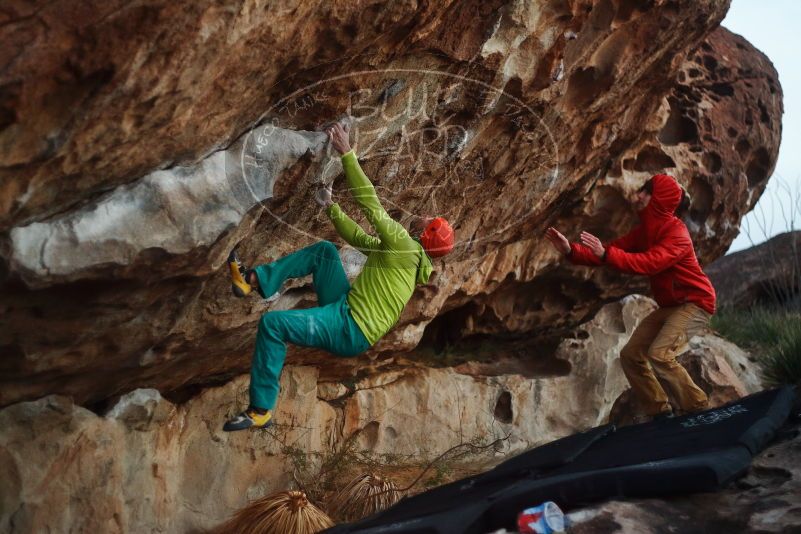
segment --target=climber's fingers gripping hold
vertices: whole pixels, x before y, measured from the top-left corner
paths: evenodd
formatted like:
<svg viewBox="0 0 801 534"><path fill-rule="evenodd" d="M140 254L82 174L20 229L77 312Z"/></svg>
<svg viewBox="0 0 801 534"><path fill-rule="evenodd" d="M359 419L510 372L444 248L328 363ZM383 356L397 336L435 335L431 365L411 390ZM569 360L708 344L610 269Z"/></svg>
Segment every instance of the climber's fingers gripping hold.
<svg viewBox="0 0 801 534"><path fill-rule="evenodd" d="M321 207L326 208L333 204L332 195L332 184L328 184L328 185L320 188L315 192L314 199Z"/></svg>
<svg viewBox="0 0 801 534"><path fill-rule="evenodd" d="M341 154L345 154L351 150L349 142L349 131L344 128L341 124L337 123L332 126L327 128L326 127L326 132L330 139L333 147Z"/></svg>

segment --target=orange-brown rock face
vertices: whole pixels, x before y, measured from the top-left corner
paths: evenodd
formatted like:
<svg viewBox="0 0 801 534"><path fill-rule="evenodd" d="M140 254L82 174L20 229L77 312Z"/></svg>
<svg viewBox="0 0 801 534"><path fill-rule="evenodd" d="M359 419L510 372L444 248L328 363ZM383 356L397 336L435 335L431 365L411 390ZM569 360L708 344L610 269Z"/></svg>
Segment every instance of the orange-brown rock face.
<svg viewBox="0 0 801 534"><path fill-rule="evenodd" d="M621 140L612 141L610 156L598 170L597 178L585 184L581 200L563 201L552 220L571 238L576 238L583 228L605 239L624 234L637 220L627 200L648 177L660 171L675 175L692 195L692 207L684 219L692 234L695 248L703 266L725 253L738 231L740 218L753 207L767 184L777 157L780 138L782 105L777 77L768 60L739 36L720 27L680 64L677 81L651 116L642 117L643 123L617 135L630 136L620 151L614 150ZM646 278L622 276L603 270L556 268L548 248L539 236L530 242L518 242L487 258L481 268L473 272L460 300L451 297L448 303L462 306L448 317L440 320L453 337L469 332L498 333L540 331L569 324L597 309L597 302L637 291L649 291Z"/></svg>
<svg viewBox="0 0 801 534"><path fill-rule="evenodd" d="M0 301L1 405L54 393L73 395L78 403L96 401L139 387L155 387L164 392L223 380L248 369L257 319L268 310L312 304L313 293L307 280L290 284L274 302L232 299L223 260L235 243L248 264L260 263L335 233L310 196L318 184L332 182L347 211L358 213L340 186L341 168L316 126L349 115L355 145L386 206L405 222L411 214L442 214L454 222L459 240L455 253L438 264L432 283L418 290L398 325L373 353L413 350L422 339L449 342L471 334L549 336L579 324L607 301L636 290L629 278L565 267L540 238L547 225L558 224L572 239L582 227L606 237L621 233L635 221L625 198L654 171L672 172L695 196L689 224L704 262L721 254L735 235L741 216L756 203L775 162L780 137L781 95L776 73L766 58L741 39L717 27L729 4L720 0L435 2L316 3L287 1L278 3L152 2L147 4L58 2L2 9L0 64L0 223L5 280ZM295 351L289 361L315 363L327 378L355 372L366 361L334 359L319 353ZM342 249L351 276L359 271L358 253Z"/></svg>
<svg viewBox="0 0 801 534"><path fill-rule="evenodd" d="M380 467L391 478L403 472L423 477L411 492L422 491L430 477L419 471L444 452L458 450L463 454L437 466L468 464L470 471L499 462L504 457L613 420L618 425L637 412L617 356L635 328L657 304L650 299L635 294L607 305L555 348L553 360L562 365L548 370L535 361L536 352L527 353L530 368L516 373L507 361L468 362L451 368L432 368L413 362L390 371L372 370L362 378L345 382L324 382L313 366L288 366L283 370L274 426L264 431L227 433L220 427L247 395L249 377L245 374L217 387L208 387L184 403L173 404L153 389L137 389L124 395L103 414L94 413L62 396L52 395L0 409L0 472L4 474L0 495L0 529L4 532L189 532L206 531L252 499L291 487L292 481L327 480L326 489L338 490L348 482L347 471ZM756 372L745 353L723 339L707 334L693 337L680 360L716 406L762 389ZM333 514L329 500L323 509Z"/></svg>

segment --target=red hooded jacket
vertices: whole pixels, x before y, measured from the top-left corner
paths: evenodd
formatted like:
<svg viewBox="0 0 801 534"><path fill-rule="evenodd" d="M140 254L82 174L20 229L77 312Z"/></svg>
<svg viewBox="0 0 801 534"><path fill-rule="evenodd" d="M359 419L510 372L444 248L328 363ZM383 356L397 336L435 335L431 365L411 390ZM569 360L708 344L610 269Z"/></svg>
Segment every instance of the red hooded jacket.
<svg viewBox="0 0 801 534"><path fill-rule="evenodd" d="M682 221L673 214L683 198L681 188L673 177L666 175L655 175L653 179L653 196L646 208L639 212L641 223L628 234L605 245L606 253L605 264L623 272L649 276L653 295L660 307L676 306L688 302L692 302L711 314L715 313L716 297L712 284L699 265L688 230ZM578 243L572 243L570 258L573 263L583 265L601 265L605 263L588 248Z"/></svg>

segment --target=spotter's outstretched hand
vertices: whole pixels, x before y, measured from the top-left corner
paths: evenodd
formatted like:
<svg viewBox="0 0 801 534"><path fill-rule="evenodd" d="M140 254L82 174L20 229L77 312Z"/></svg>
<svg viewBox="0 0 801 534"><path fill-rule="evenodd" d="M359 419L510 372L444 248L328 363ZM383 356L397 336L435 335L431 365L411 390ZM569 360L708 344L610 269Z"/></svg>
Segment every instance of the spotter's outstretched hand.
<svg viewBox="0 0 801 534"><path fill-rule="evenodd" d="M332 184L328 184L328 185L320 188L315 192L314 199L321 207L326 208L333 204L332 195Z"/></svg>
<svg viewBox="0 0 801 534"><path fill-rule="evenodd" d="M553 227L549 227L546 232L546 237L550 242L555 249L563 254L567 254L571 251L570 243L565 236Z"/></svg>
<svg viewBox="0 0 801 534"><path fill-rule="evenodd" d="M582 244L589 248L598 258L603 258L606 251L601 241L597 237L590 233L582 230L580 237Z"/></svg>

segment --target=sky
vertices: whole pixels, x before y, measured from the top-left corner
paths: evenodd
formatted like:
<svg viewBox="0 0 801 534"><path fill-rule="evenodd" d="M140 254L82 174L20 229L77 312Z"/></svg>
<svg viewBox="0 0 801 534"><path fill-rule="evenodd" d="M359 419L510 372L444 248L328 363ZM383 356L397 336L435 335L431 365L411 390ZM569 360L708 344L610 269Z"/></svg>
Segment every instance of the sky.
<svg viewBox="0 0 801 534"><path fill-rule="evenodd" d="M741 35L770 58L778 72L783 94L784 109L782 138L777 165L764 194L753 211L744 217L740 234L729 249L729 253L744 249L764 241L768 238L791 229L785 219L789 219L789 213L795 213L794 229L801 229L801 135L801 49L799 37L799 22L801 18L801 0L733 0L731 7L722 25L733 32Z"/></svg>

